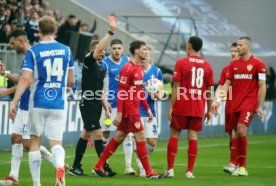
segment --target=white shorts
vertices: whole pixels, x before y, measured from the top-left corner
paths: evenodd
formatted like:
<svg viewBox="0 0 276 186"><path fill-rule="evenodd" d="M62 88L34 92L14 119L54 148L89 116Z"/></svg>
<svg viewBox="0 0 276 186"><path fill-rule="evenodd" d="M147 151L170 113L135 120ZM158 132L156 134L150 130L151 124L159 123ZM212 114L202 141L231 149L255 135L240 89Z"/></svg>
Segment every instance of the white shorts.
<svg viewBox="0 0 276 186"><path fill-rule="evenodd" d="M64 110L50 109L34 108L30 108L29 111L29 119L28 123L29 125L30 135L38 136L42 136L44 134L48 139L53 140L62 141L63 133L65 131L66 123L66 111Z"/></svg>
<svg viewBox="0 0 276 186"><path fill-rule="evenodd" d="M116 126L112 124L109 126L105 125L103 122L103 120L107 119L105 117L105 110L103 107L100 119L100 124L103 132L104 131L116 131L117 127ZM113 121L115 118L117 114L117 108L112 108L111 111L110 119Z"/></svg>
<svg viewBox="0 0 276 186"><path fill-rule="evenodd" d="M141 117L141 119L144 129L145 133L145 137L148 138L158 138L158 125L156 117L153 117L153 119L149 124L148 121L148 117Z"/></svg>
<svg viewBox="0 0 276 186"><path fill-rule="evenodd" d="M30 139L29 129L28 126L27 121L28 123L28 111L18 108L15 119L12 125L12 133L18 134L22 136L22 139Z"/></svg>

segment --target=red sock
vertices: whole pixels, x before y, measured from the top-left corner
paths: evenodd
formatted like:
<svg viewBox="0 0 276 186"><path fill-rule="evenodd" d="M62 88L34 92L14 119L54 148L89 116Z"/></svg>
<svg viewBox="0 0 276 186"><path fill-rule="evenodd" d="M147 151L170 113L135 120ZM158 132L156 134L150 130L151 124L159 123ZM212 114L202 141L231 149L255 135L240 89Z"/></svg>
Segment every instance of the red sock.
<svg viewBox="0 0 276 186"><path fill-rule="evenodd" d="M198 147L197 140L189 140L188 155L188 164L187 173L188 171L193 172L193 170L195 162L198 149Z"/></svg>
<svg viewBox="0 0 276 186"><path fill-rule="evenodd" d="M235 166L237 162L237 154L238 156L237 151L237 140L236 138L232 138L231 142L230 153L230 163L234 164Z"/></svg>
<svg viewBox="0 0 276 186"><path fill-rule="evenodd" d="M168 170L173 169L174 167L174 163L175 159L178 149L178 138L172 137L170 137L167 148L167 160Z"/></svg>
<svg viewBox="0 0 276 186"><path fill-rule="evenodd" d="M239 161L240 167L246 167L246 162L247 146L247 140L246 136L242 136L244 137L239 137L239 154L240 158L239 156Z"/></svg>
<svg viewBox="0 0 276 186"><path fill-rule="evenodd" d="M100 169L102 169L103 166L106 161L116 150L120 144L121 143L118 143L113 137L109 143L108 143L103 152L100 158L95 167L95 168Z"/></svg>
<svg viewBox="0 0 276 186"><path fill-rule="evenodd" d="M146 146L146 142L136 142L137 154L146 172L146 175L149 175L151 172L151 168L149 164L147 151Z"/></svg>

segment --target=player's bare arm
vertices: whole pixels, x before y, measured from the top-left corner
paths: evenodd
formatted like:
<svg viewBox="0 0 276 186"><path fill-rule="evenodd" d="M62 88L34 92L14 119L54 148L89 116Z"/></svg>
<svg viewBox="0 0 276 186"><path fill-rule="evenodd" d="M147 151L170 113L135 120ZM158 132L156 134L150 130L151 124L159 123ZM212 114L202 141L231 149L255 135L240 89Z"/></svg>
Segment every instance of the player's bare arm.
<svg viewBox="0 0 276 186"><path fill-rule="evenodd" d="M67 86L69 87L73 87L73 86L75 82L74 69L69 69L68 72L68 77Z"/></svg>
<svg viewBox="0 0 276 186"><path fill-rule="evenodd" d="M168 113L168 118L170 122L172 119L172 109L175 102L177 98L177 91L180 86L180 82L174 82L173 91L172 89L172 94L171 98L170 105Z"/></svg>
<svg viewBox="0 0 276 186"><path fill-rule="evenodd" d="M260 80L258 81L259 93L259 105L257 109L257 112L259 119L262 119L264 113L263 112L263 107L265 99L266 91L266 82L264 80Z"/></svg>
<svg viewBox="0 0 276 186"><path fill-rule="evenodd" d="M207 99L207 112L205 114L205 123L209 124L208 123L210 122L212 113L212 93L211 95L212 86L211 86L207 88L206 101Z"/></svg>
<svg viewBox="0 0 276 186"><path fill-rule="evenodd" d="M121 123L122 117L122 113L121 112L117 112L117 114L113 122L114 125L117 126Z"/></svg>
<svg viewBox="0 0 276 186"><path fill-rule="evenodd" d="M116 28L116 21L115 17L113 16L114 18L111 18L109 21L110 27L108 33L106 33L106 34L100 42L96 48L93 54L93 56L95 59L99 59L103 54L104 50L108 43L111 37L115 32Z"/></svg>
<svg viewBox="0 0 276 186"><path fill-rule="evenodd" d="M16 106L25 90L31 86L33 81L32 72L27 70L23 70L23 72L18 84L16 92L13 100L10 107L9 115L11 119L15 119L14 118L16 114Z"/></svg>
<svg viewBox="0 0 276 186"><path fill-rule="evenodd" d="M5 96L15 93L16 89L16 86L9 88L0 88L0 96Z"/></svg>
<svg viewBox="0 0 276 186"><path fill-rule="evenodd" d="M218 114L218 109L220 101L220 100L226 96L228 92L229 88L231 84L231 80L226 80L224 84L224 85L219 88L218 87L215 93L215 97L211 107L211 109L214 114Z"/></svg>
<svg viewBox="0 0 276 186"><path fill-rule="evenodd" d="M147 109L148 119L149 124L153 119L153 115L150 109L150 108Z"/></svg>
<svg viewBox="0 0 276 186"><path fill-rule="evenodd" d="M104 93L102 99L102 104L105 110L105 116L106 118L110 118L111 112L111 107L106 98L106 96Z"/></svg>
<svg viewBox="0 0 276 186"><path fill-rule="evenodd" d="M14 75L6 72L5 67L6 66L2 63L0 63L0 75L2 75L9 79L11 81L15 83L18 83L20 78L20 76L18 75Z"/></svg>

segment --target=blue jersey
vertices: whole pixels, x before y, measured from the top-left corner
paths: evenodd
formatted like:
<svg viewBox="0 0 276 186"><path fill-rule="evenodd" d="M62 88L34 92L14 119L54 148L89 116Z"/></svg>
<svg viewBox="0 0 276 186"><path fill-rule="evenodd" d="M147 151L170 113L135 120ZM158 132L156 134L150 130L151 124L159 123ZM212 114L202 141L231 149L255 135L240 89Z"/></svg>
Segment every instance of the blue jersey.
<svg viewBox="0 0 276 186"><path fill-rule="evenodd" d="M147 69L149 70L144 71L144 83L151 79L152 78L156 78L162 81L163 81L162 72L158 67L152 65ZM153 117L156 117L155 102L147 93L145 90L145 95L147 98L147 103L149 104L151 111L153 115ZM140 104L140 113L141 117L148 117L148 115L144 107Z"/></svg>
<svg viewBox="0 0 276 186"><path fill-rule="evenodd" d="M23 63L22 70L28 70L33 72L34 79L33 84L31 88L30 103L30 107L38 108L51 109L64 109L66 100L65 96L67 84L68 69L74 69L74 63L71 51L68 46L66 46L56 41L50 41L48 42L42 42L35 45L27 51L25 63Z"/></svg>
<svg viewBox="0 0 276 186"><path fill-rule="evenodd" d="M28 90L24 90L26 91L22 94L19 105L19 108L22 110L28 111L29 105L30 89L26 89ZM25 57L24 60L23 59L21 68L22 70L22 67L25 62Z"/></svg>
<svg viewBox="0 0 276 186"><path fill-rule="evenodd" d="M101 65L102 70L105 72L104 86L104 90L108 93L107 98L108 102L110 103L112 108L116 108L117 106L117 100L118 86L118 82L119 74L122 68L129 60L128 56L122 55L121 60L119 63L115 62L111 59L111 56L106 57L102 62Z"/></svg>

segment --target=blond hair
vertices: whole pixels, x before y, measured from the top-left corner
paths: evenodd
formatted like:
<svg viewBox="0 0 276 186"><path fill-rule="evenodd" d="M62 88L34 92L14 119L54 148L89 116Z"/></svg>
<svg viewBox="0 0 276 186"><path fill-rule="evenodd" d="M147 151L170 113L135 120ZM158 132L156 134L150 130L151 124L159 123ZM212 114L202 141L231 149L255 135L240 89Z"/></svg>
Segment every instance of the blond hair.
<svg viewBox="0 0 276 186"><path fill-rule="evenodd" d="M53 17L48 16L44 16L40 18L38 23L39 27L39 29L42 35L51 35L55 33L56 29L56 22Z"/></svg>

